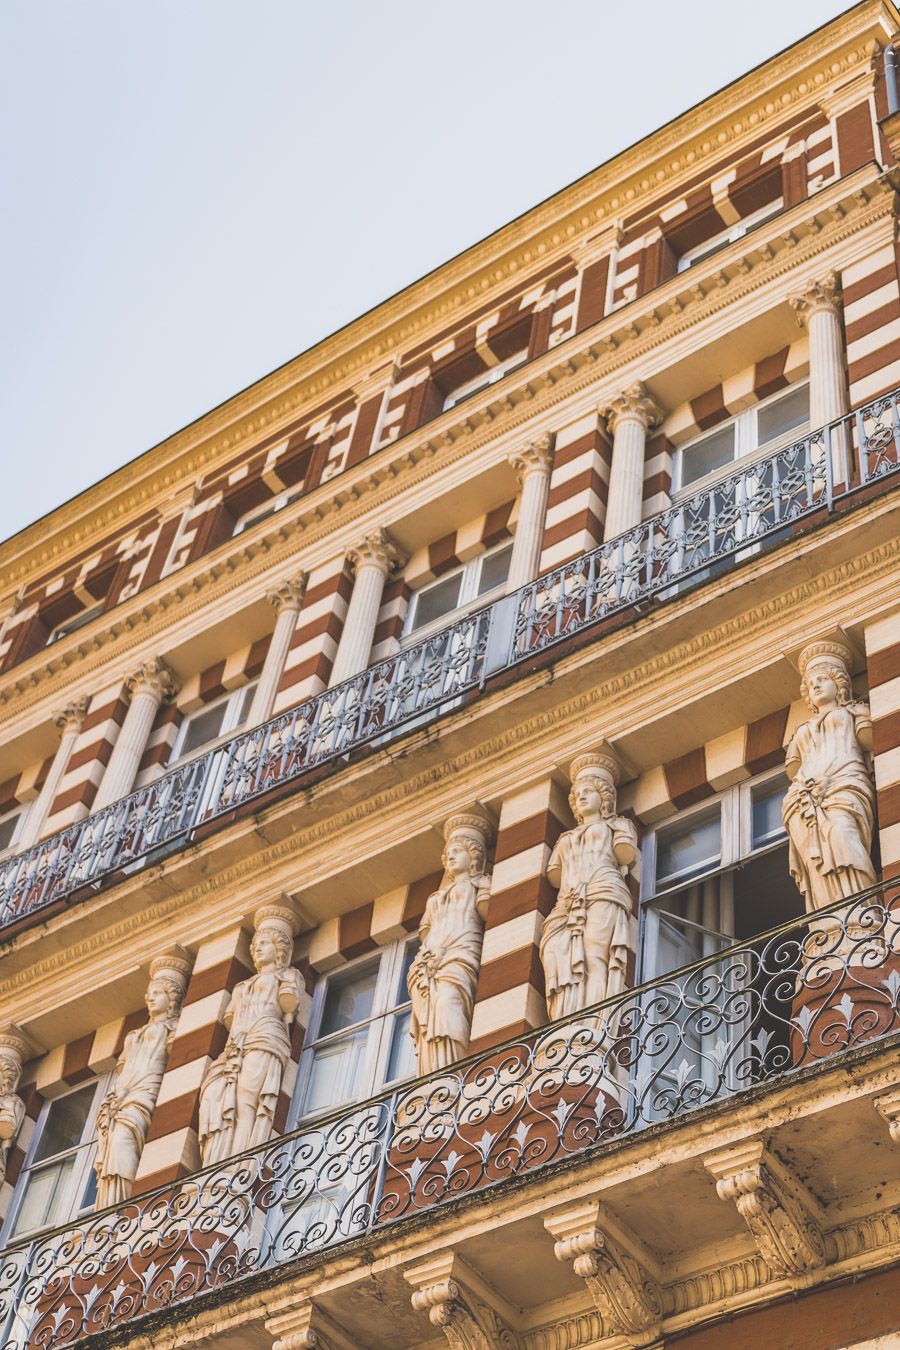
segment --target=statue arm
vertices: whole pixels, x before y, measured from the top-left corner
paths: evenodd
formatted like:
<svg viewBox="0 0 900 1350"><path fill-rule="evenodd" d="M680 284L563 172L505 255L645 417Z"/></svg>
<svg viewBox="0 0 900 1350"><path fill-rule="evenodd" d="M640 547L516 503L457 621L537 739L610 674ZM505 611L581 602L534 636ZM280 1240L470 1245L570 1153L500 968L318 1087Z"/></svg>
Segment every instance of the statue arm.
<svg viewBox="0 0 900 1350"><path fill-rule="evenodd" d="M857 739L864 751L871 754L873 749L873 736L871 712L868 704L864 702L855 702L850 706L853 714Z"/></svg>
<svg viewBox="0 0 900 1350"><path fill-rule="evenodd" d="M486 920L491 894L491 878L488 876L482 876L477 879L476 904L476 908L480 918L484 921Z"/></svg>
<svg viewBox="0 0 900 1350"><path fill-rule="evenodd" d="M302 978L299 971L294 967L289 966L279 973L278 990L278 1004L287 1021L291 1020L296 1012L300 1002L301 984Z"/></svg>
<svg viewBox="0 0 900 1350"><path fill-rule="evenodd" d="M629 867L637 859L637 834L636 829L632 821L625 817L615 817L611 823L613 832L613 851L617 862L624 867Z"/></svg>
<svg viewBox="0 0 900 1350"><path fill-rule="evenodd" d="M788 745L786 752L785 769L787 777L791 780L795 778L799 770L801 762L801 755L797 743L797 734L795 733Z"/></svg>
<svg viewBox="0 0 900 1350"><path fill-rule="evenodd" d="M546 875L550 883L554 888L558 889L561 883L562 867L562 858L558 841L552 851L548 862Z"/></svg>

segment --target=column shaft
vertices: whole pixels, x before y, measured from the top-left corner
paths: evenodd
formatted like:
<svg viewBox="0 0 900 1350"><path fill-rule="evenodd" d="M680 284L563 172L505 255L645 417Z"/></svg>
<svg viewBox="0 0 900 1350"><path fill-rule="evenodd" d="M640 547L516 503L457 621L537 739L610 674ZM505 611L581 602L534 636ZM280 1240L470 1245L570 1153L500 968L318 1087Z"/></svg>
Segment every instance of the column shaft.
<svg viewBox="0 0 900 1350"><path fill-rule="evenodd" d="M84 697L66 707L55 719L57 725L61 730L61 737L49 771L36 801L29 814L16 846L18 851L26 849L38 840L41 835L65 773L85 717L89 699Z"/></svg>
<svg viewBox="0 0 900 1350"><path fill-rule="evenodd" d="M146 744L160 706L164 699L176 689L174 677L162 661L155 659L142 666L126 683L132 694L130 705L93 804L95 812L126 795L132 789Z"/></svg>
<svg viewBox="0 0 900 1350"><path fill-rule="evenodd" d="M553 460L550 435L546 435L509 458L521 482L521 496L508 580L508 590L514 590L533 580L538 573L549 493L550 478Z"/></svg>
<svg viewBox="0 0 900 1350"><path fill-rule="evenodd" d="M288 580L266 597L276 610L276 621L260 677L247 720L247 725L256 726L270 717L297 623L307 579L304 573L297 578Z"/></svg>
<svg viewBox="0 0 900 1350"><path fill-rule="evenodd" d="M370 535L356 548L349 551L348 557L355 570L355 581L329 682L333 686L356 675L368 665L385 582L390 571L401 563L401 555L385 531L381 530Z"/></svg>
<svg viewBox="0 0 900 1350"><path fill-rule="evenodd" d="M659 424L661 414L640 383L636 382L614 400L604 411L614 438L604 538L609 540L630 530L640 523L642 514L645 451L647 430Z"/></svg>

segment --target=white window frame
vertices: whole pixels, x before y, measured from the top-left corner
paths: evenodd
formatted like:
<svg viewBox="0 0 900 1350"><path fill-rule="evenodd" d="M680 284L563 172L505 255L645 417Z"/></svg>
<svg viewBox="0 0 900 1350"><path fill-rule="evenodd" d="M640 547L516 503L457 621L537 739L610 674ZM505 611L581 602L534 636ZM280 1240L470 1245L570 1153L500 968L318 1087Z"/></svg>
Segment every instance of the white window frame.
<svg viewBox="0 0 900 1350"><path fill-rule="evenodd" d="M85 627L96 618L100 616L104 609L105 601L100 601L95 604L60 622L52 629L45 643L45 648L50 646Z"/></svg>
<svg viewBox="0 0 900 1350"><path fill-rule="evenodd" d="M38 1236L47 1229L82 1218L94 1210L79 1210L76 1200L83 1195L96 1154L96 1123L97 1111L112 1079L112 1073L105 1073L94 1080L95 1092L86 1120L87 1137L76 1145L43 1161L38 1168L73 1154L78 1159L68 1182L70 1202L63 1217L43 1227L16 1233L14 1240L18 1242ZM81 1090L89 1084L81 1082L43 1101L15 1188L9 1210L0 1233L0 1243L11 1241L32 1172L32 1165L51 1109L56 1102Z"/></svg>
<svg viewBox="0 0 900 1350"><path fill-rule="evenodd" d="M450 625L471 610L490 603L506 592L509 572L505 580L482 594L478 593L482 568L485 561L504 550L512 548L514 541L511 537L482 552L456 568L449 569L440 576L413 591L407 610L401 644L405 646L425 638ZM457 574L462 576L457 606L420 628L414 624L420 596Z"/></svg>
<svg viewBox="0 0 900 1350"><path fill-rule="evenodd" d="M442 410L447 411L501 380L509 373L528 362L527 346L506 359L485 370L447 394L443 403Z"/></svg>
<svg viewBox="0 0 900 1350"><path fill-rule="evenodd" d="M408 1082L410 1078L386 1080L394 1025L412 1006L409 997L395 1004L390 1001L397 990L407 951L419 941L415 933L358 958L320 976L315 988L287 1125L288 1131L340 1107L363 1101L381 1091ZM361 1069L356 1078L358 1089L351 1095L312 1111L304 1111L302 1107L310 1086L316 1050L321 1046L347 1038L364 1027L369 1027ZM335 980L345 978L356 969L361 970L377 961L379 965L371 1012L368 1017L325 1036L319 1034L328 991Z"/></svg>
<svg viewBox="0 0 900 1350"><path fill-rule="evenodd" d="M693 438L676 447L673 457L673 500L677 501L701 491L733 472L735 465L749 465L758 460L767 459L785 447L805 439L811 429L809 419L780 436L767 441L761 447L758 438L758 416L760 412L802 389L809 389L808 378L791 384L730 418L726 418L700 435ZM734 426L734 453L731 461L682 486L684 454L720 433L729 426Z"/></svg>
<svg viewBox="0 0 900 1350"><path fill-rule="evenodd" d="M0 851L0 858L4 858L14 851L24 828L27 819L34 805L34 800L24 803L19 803L0 814L0 825L14 816L18 818L9 841Z"/></svg>
<svg viewBox="0 0 900 1350"><path fill-rule="evenodd" d="M228 739L244 724L252 702L252 694L258 683L257 679L242 684L185 715L179 727L166 767L171 768L194 757L205 754ZM220 731L216 737L182 755L182 750L191 722L223 704L227 704ZM238 720L239 711L246 706L246 713L242 720ZM244 698L248 700L245 706Z"/></svg>
<svg viewBox="0 0 900 1350"><path fill-rule="evenodd" d="M303 494L303 484L290 489L286 489L280 493L246 512L237 519L233 531L232 537L239 535L263 520L277 513Z"/></svg>
<svg viewBox="0 0 900 1350"><path fill-rule="evenodd" d="M745 236L749 230L780 213L784 207L783 197L779 197L766 205L685 252L678 258L677 269L679 273L683 272L735 241Z"/></svg>
<svg viewBox="0 0 900 1350"><path fill-rule="evenodd" d="M645 834L642 845L640 970L642 981L652 977L646 972L655 960L655 924L660 902L667 896L676 896L686 887L732 871L741 863L784 847L788 840L787 832L761 846L752 847L752 804L755 791L768 784L786 780L783 766L779 766L711 795L695 805L677 811L656 823ZM711 814L718 809L720 821L720 854L719 863L689 877L657 890L657 842L659 834L676 824L686 824Z"/></svg>

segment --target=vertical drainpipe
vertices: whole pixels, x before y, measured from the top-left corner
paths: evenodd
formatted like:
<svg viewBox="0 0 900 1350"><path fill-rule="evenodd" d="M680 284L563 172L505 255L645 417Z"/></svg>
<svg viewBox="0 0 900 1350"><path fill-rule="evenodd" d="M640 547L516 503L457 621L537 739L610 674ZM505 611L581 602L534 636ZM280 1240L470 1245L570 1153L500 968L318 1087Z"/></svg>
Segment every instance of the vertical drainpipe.
<svg viewBox="0 0 900 1350"><path fill-rule="evenodd" d="M884 50L884 69L889 116L900 110L900 91L898 91L898 59L894 44L890 42Z"/></svg>

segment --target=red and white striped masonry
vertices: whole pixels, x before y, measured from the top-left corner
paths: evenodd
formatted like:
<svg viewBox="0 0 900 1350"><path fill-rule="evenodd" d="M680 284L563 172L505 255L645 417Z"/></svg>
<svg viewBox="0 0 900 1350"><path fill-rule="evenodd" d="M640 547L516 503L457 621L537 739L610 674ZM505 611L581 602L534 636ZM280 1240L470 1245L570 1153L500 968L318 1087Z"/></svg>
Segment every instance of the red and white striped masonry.
<svg viewBox="0 0 900 1350"><path fill-rule="evenodd" d="M898 249L892 237L886 235L885 242L866 257L845 267L841 276L848 367L850 405L855 406L869 401L900 383L900 288L898 284Z"/></svg>
<svg viewBox="0 0 900 1350"><path fill-rule="evenodd" d="M539 567L541 574L601 544L606 510L612 450L605 425L598 413L592 413L556 431L554 457Z"/></svg>
<svg viewBox="0 0 900 1350"><path fill-rule="evenodd" d="M86 816L89 812L126 715L128 702L123 681L119 679L93 696L55 799L50 810L44 833L50 834Z"/></svg>
<svg viewBox="0 0 900 1350"><path fill-rule="evenodd" d="M345 556L341 556L311 570L300 612L273 707L273 715L317 694L328 684L353 585Z"/></svg>
<svg viewBox="0 0 900 1350"><path fill-rule="evenodd" d="M883 874L886 879L900 876L900 609L868 626L865 633L865 641L873 732L874 760L877 795L877 813Z"/></svg>

